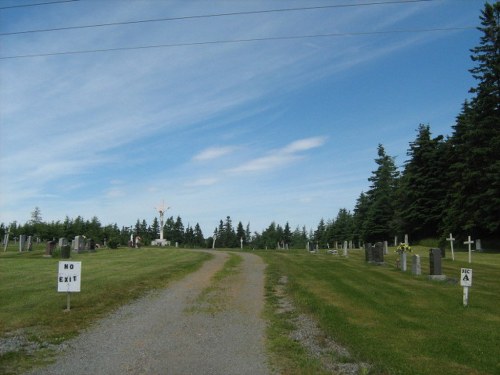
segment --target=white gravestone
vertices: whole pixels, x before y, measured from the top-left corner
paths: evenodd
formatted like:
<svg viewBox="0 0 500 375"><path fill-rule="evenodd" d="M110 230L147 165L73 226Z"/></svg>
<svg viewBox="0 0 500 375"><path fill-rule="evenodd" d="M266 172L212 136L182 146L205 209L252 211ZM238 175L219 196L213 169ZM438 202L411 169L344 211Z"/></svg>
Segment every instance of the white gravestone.
<svg viewBox="0 0 500 375"><path fill-rule="evenodd" d="M421 275L421 267L420 256L418 255L413 255L412 258L412 274L415 275Z"/></svg>
<svg viewBox="0 0 500 375"><path fill-rule="evenodd" d="M481 241L480 239L476 239L475 244L475 246L476 250L481 251L482 249Z"/></svg>
<svg viewBox="0 0 500 375"><path fill-rule="evenodd" d="M388 241L384 241L383 243L384 249L384 255L388 255L389 254L388 247Z"/></svg>
<svg viewBox="0 0 500 375"><path fill-rule="evenodd" d="M344 241L343 250L343 254L346 258L348 255L348 242L346 241Z"/></svg>
<svg viewBox="0 0 500 375"><path fill-rule="evenodd" d="M20 235L19 238L19 251L22 252L25 250L26 242L26 235Z"/></svg>
<svg viewBox="0 0 500 375"><path fill-rule="evenodd" d="M407 253L405 252L404 251L401 255L401 268L403 272L406 272L407 270Z"/></svg>

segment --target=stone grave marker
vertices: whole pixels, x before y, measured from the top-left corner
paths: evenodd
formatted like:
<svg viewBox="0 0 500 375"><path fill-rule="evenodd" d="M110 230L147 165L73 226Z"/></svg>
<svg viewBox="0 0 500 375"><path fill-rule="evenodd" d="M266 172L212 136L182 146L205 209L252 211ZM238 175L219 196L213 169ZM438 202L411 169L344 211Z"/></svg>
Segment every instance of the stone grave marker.
<svg viewBox="0 0 500 375"><path fill-rule="evenodd" d="M22 252L25 250L26 242L26 235L20 235L19 238L19 251Z"/></svg>
<svg viewBox="0 0 500 375"><path fill-rule="evenodd" d="M418 255L413 255L412 258L412 274L415 275L421 275L421 265L420 256Z"/></svg>
<svg viewBox="0 0 500 375"><path fill-rule="evenodd" d="M56 242L54 241L47 241L46 246L46 248L44 256L46 257L50 257L53 255L53 251L54 251L56 246Z"/></svg>
<svg viewBox="0 0 500 375"><path fill-rule="evenodd" d="M400 256L401 260L401 270L404 272L408 271L407 270L407 254L406 252L402 252Z"/></svg>
<svg viewBox="0 0 500 375"><path fill-rule="evenodd" d="M409 245L409 243L408 234L405 234L404 241L405 244L408 245Z"/></svg>
<svg viewBox="0 0 500 375"><path fill-rule="evenodd" d="M32 240L32 236L28 236L27 239L26 245L26 249L29 251L32 251L32 247L33 243Z"/></svg>
<svg viewBox="0 0 500 375"><path fill-rule="evenodd" d="M388 255L389 251L388 250L388 241L384 241L383 243L384 249L384 255Z"/></svg>
<svg viewBox="0 0 500 375"><path fill-rule="evenodd" d="M68 243L67 239L65 238L59 238L58 245L58 246L61 250L62 247L67 245Z"/></svg>
<svg viewBox="0 0 500 375"><path fill-rule="evenodd" d="M73 245L73 250L77 252L78 253L83 252L85 249L85 238L82 236L75 236L74 242Z"/></svg>
<svg viewBox="0 0 500 375"><path fill-rule="evenodd" d="M429 259L430 273L429 278L435 280L445 280L446 276L442 274L441 254L441 249L437 248L431 248L429 251Z"/></svg>
<svg viewBox="0 0 500 375"><path fill-rule="evenodd" d="M348 242L346 241L344 241L343 248L343 256L348 257Z"/></svg>
<svg viewBox="0 0 500 375"><path fill-rule="evenodd" d="M365 261L368 262L372 262L373 258L373 251L371 243L365 243Z"/></svg>
<svg viewBox="0 0 500 375"><path fill-rule="evenodd" d="M374 245L372 255L373 257L372 262L378 264L383 264L384 262L384 255L383 244L382 242L378 242Z"/></svg>
<svg viewBox="0 0 500 375"><path fill-rule="evenodd" d="M480 239L476 239L475 243L475 247L477 251L482 251L481 239L480 241Z"/></svg>

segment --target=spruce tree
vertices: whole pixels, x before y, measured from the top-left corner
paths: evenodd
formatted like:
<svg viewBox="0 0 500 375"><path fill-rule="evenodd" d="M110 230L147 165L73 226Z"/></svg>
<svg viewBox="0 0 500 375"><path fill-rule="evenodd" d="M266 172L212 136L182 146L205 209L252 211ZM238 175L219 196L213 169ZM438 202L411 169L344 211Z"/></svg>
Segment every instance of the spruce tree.
<svg viewBox="0 0 500 375"><path fill-rule="evenodd" d="M411 143L407 154L409 158L401 178L401 184L398 190L398 213L396 217L400 219L400 226L404 233L411 233L413 240L436 237L440 226L446 189L444 177L446 173L445 166L443 162L444 152L444 143L442 135L432 139L429 125L420 124L416 140Z"/></svg>
<svg viewBox="0 0 500 375"><path fill-rule="evenodd" d="M366 218L363 224L363 239L367 242L384 241L391 237L394 233L396 229L394 224L395 214L395 196L398 180L398 172L394 162L394 158L387 155L383 146L379 143L378 150L378 158L374 160L378 166L377 170L373 171L372 176L368 179L372 183L370 189L367 193L368 201L368 206Z"/></svg>
<svg viewBox="0 0 500 375"><path fill-rule="evenodd" d="M445 221L445 229L451 231L464 232L477 238L500 237L500 2L491 5L486 3L480 19L482 26L478 28L483 34L480 40L480 45L472 49L471 59L477 64L470 72L479 81L477 86L469 90L475 95L470 102L466 102L460 115L458 116L450 142L450 159L451 163L448 178L452 185L447 197L447 213Z"/></svg>

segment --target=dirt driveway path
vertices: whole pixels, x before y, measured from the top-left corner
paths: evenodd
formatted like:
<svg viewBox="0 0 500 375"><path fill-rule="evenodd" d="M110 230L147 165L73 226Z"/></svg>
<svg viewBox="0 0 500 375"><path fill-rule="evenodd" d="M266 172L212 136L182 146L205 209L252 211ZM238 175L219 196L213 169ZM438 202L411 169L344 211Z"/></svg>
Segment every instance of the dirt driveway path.
<svg viewBox="0 0 500 375"><path fill-rule="evenodd" d="M256 375L269 373L264 347L265 324L261 317L264 300L264 264L260 257L246 253L237 253L244 259L231 274L213 285L211 279L229 258L229 254L222 252L214 252L214 258L206 262L200 270L171 285L166 289L151 294L119 309L70 342L68 350L64 351L57 362L49 367L35 371L30 374L86 374L183 374L249 374Z"/></svg>

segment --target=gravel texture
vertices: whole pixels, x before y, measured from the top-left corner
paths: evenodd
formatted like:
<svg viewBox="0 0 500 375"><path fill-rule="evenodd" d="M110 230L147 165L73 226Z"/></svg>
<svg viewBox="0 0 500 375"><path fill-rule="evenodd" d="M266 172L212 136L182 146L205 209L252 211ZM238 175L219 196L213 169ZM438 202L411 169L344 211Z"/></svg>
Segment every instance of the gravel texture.
<svg viewBox="0 0 500 375"><path fill-rule="evenodd" d="M46 368L34 370L28 374L86 374L225 374L269 374L264 348L265 324L261 317L264 301L264 264L260 257L252 254L238 253L243 259L237 272L219 282L212 293L219 293L221 304L215 309L208 309L200 305L200 293L211 284L211 278L223 265L228 255L222 252L213 252L215 258L206 262L200 270L173 284L165 290L155 292L119 309L67 343L67 348L60 356L56 363Z"/></svg>

